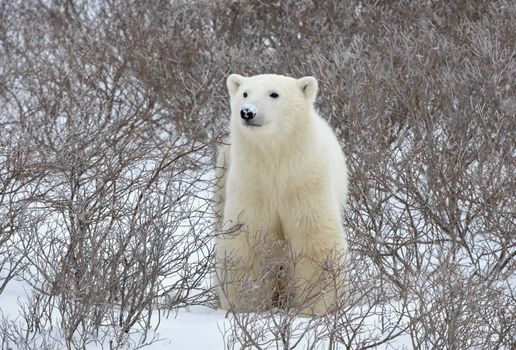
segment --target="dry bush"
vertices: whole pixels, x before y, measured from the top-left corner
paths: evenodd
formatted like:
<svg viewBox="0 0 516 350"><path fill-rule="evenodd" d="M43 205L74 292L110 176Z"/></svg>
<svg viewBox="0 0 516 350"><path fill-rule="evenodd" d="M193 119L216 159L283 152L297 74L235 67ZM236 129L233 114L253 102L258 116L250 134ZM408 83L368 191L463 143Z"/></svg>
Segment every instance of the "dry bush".
<svg viewBox="0 0 516 350"><path fill-rule="evenodd" d="M171 307L213 303L206 279L212 263L210 194L214 146L227 130L228 106L224 80L229 73L251 74L273 72L296 76L315 75L320 83L319 109L336 129L348 156L351 176L349 206L344 215L350 246L350 291L337 313L321 318L298 318L296 311L230 315L230 328L224 330L228 348L371 348L402 343L417 349L510 349L516 337L514 283L516 247L514 218L516 101L516 5L510 1L325 1L173 1L0 1L0 293L18 278L31 285L20 324L4 318L0 324L3 347L79 348L106 339L114 347L139 347L153 341L147 329L151 315L164 303ZM138 344L128 343L127 333L141 334Z"/></svg>
<svg viewBox="0 0 516 350"><path fill-rule="evenodd" d="M191 115L201 110L204 104L181 89L173 94L166 90L169 86L150 86L150 55L136 56L150 34L139 40L131 30L140 26L135 7L123 13L122 2L113 8L87 7L89 3L69 3L63 4L34 4L22 9L20 4L4 3L14 34L4 40L6 76L11 80L3 92L2 133L2 194L2 252L2 280L3 286L16 275L30 285L27 301L22 304L22 323L2 323L3 340L28 348L46 346L81 348L92 342L109 342L113 348L127 346L128 334L135 333L141 336L135 346L146 344L151 317L160 306L171 308L210 303L211 293L205 279L210 270L212 255L209 189L213 134ZM127 42L119 40L113 45L115 33L127 37ZM185 119L193 120L187 128L180 122ZM117 21L112 21L106 14L117 14ZM188 84L197 84L196 78L189 79Z"/></svg>

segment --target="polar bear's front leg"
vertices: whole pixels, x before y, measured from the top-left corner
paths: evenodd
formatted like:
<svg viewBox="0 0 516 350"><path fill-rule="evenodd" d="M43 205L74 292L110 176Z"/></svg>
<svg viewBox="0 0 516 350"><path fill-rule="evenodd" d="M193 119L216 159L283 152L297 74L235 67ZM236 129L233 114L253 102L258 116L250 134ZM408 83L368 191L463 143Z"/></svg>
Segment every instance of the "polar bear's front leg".
<svg viewBox="0 0 516 350"><path fill-rule="evenodd" d="M232 211L232 207L227 207L225 215L226 220L224 234L218 239L217 248L217 267L218 293L223 309L239 312L255 311L271 307L274 292L273 283L274 272L270 268L279 245L274 244L276 236L275 227L264 213L254 210L242 211Z"/></svg>
<svg viewBox="0 0 516 350"><path fill-rule="evenodd" d="M251 281L258 278L258 272L254 266L255 256L245 231L235 228L224 234L225 237L218 239L216 250L216 269L217 293L220 299L221 307L226 310L241 311L247 311L246 301L241 292L247 281Z"/></svg>
<svg viewBox="0 0 516 350"><path fill-rule="evenodd" d="M298 259L294 265L293 284L294 282L293 301L292 306L299 309L301 314L310 315L323 316L340 308L345 294L345 288L346 277L344 265L345 259L340 252L335 249L327 249L318 251L303 250L298 252Z"/></svg>
<svg viewBox="0 0 516 350"><path fill-rule="evenodd" d="M347 254L347 245L342 226L340 210L337 203L332 206L331 201L325 200L303 199L298 197L298 201L292 201L281 218L285 236L293 252L293 306L300 308L302 313L310 315L323 315L332 311L339 306L340 298L344 295L347 276L345 272L345 265Z"/></svg>

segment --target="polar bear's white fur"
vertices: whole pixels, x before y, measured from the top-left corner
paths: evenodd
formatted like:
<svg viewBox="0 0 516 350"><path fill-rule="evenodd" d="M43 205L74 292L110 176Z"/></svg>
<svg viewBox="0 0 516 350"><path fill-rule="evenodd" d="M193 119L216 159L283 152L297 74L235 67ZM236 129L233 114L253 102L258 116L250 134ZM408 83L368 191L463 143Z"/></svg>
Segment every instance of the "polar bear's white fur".
<svg viewBox="0 0 516 350"><path fill-rule="evenodd" d="M231 101L231 118L229 143L220 149L217 162L219 187L216 194L222 234L217 238L216 253L219 264L216 271L221 308L237 311L253 311L258 301L253 299L249 290L257 289L270 269L264 268L263 261L280 259L282 254L294 258L286 269L290 285L289 307L299 306L302 312L309 314L324 314L331 311L338 293L331 286L342 286L346 278L344 271L336 278L321 279L328 267L328 257L334 257L329 261L340 269L345 263L347 244L342 225L341 210L346 200L348 184L346 161L338 141L330 127L313 108L319 85L314 77L305 77L300 79L270 74L247 77L234 74L226 79ZM254 293L254 298L272 298L272 288L270 284L265 292ZM270 241L286 242L284 246L267 247L262 245Z"/></svg>

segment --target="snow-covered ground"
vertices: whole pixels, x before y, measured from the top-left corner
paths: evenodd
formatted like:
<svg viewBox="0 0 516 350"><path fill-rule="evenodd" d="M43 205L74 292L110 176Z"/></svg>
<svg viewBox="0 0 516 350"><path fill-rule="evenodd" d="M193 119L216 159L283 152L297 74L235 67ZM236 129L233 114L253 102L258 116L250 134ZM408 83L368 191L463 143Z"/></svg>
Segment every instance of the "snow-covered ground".
<svg viewBox="0 0 516 350"><path fill-rule="evenodd" d="M221 330L224 330L224 323L230 322L226 318L226 312L222 310L215 310L208 307L200 306L196 306L188 309L182 309L178 311L172 311L158 316L156 312L153 317L153 326L159 325L158 329L154 332L149 332L148 342L153 336L156 340L144 349L156 350L175 349L190 349L194 350L217 349L224 349L224 339ZM24 282L12 280L4 291L0 296L0 302L1 318L22 325L22 321L20 313L21 305L25 302L27 293L29 288ZM87 350L109 349L109 344L96 344L91 344ZM138 341L137 334L132 337L134 342ZM12 348L16 349L16 344L9 344ZM38 339L34 339L36 344Z"/></svg>
<svg viewBox="0 0 516 350"><path fill-rule="evenodd" d="M221 329L224 329L223 324L228 322L225 318L226 313L222 310L214 310L207 307L194 307L189 310L180 310L177 314L171 313L168 318L163 320L158 330L159 336L163 340L152 344L149 348L154 350L171 349L224 349L224 344Z"/></svg>
<svg viewBox="0 0 516 350"><path fill-rule="evenodd" d="M149 332L147 337L143 342L138 333L131 334L127 349L139 348L138 344L145 344L142 348L152 350L185 349L189 350L224 349L228 348L228 341L231 336L231 317L223 310L217 310L204 306L196 306L172 311L153 314L151 323L154 330ZM21 328L25 327L21 315L22 305L27 301L27 294L30 290L26 283L18 280L12 280L0 296L1 322L7 321L17 323ZM295 349L305 349L312 340L314 335L312 331L306 332L302 330L309 320L301 317L295 320L292 328L298 330L303 336ZM410 337L400 337L393 345L382 345L376 349L410 349ZM90 343L85 349L92 350L111 349L107 338L103 344ZM28 348L45 348L42 344L41 336L36 334ZM55 326L51 338L65 345L63 338ZM380 322L376 316L367 317L367 321L372 327ZM327 341L319 341L315 349L328 349ZM2 344L6 349L18 349L17 344L10 342ZM269 349L282 348L281 346L277 347L272 342L265 348ZM234 347L229 346L229 348L239 349L239 344Z"/></svg>

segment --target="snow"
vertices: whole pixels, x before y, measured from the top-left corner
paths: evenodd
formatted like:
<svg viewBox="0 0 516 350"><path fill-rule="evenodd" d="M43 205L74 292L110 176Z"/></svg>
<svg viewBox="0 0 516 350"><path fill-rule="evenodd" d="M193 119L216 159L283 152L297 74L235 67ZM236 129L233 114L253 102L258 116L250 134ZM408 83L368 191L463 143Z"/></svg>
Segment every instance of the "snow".
<svg viewBox="0 0 516 350"><path fill-rule="evenodd" d="M224 329L223 324L229 322L225 318L226 312L222 310L214 310L207 307L199 306L193 307L188 310L181 310L175 315L171 314L167 319L163 320L158 331L163 340L152 344L148 349L156 350L167 349L224 349L224 342L221 330Z"/></svg>
<svg viewBox="0 0 516 350"><path fill-rule="evenodd" d="M0 294L0 315L4 318L11 320L15 320L19 313L19 302L23 302L25 300L26 290L26 284L18 279L15 278L9 282L6 287L2 294Z"/></svg>
<svg viewBox="0 0 516 350"><path fill-rule="evenodd" d="M193 350L218 349L224 349L228 346L227 342L230 335L232 317L227 315L226 311L213 309L206 306L195 306L172 311L163 311L159 313L154 313L151 324L153 328L149 333L146 339L141 339L138 333L131 334L127 349L137 348L139 344L148 344L141 348L152 350L185 349ZM28 299L26 294L30 292L30 288L24 281L14 280L9 283L4 291L0 296L0 322L7 321L16 323L19 327L23 327L21 311L23 305ZM297 348L302 349L308 346L313 337L314 330L306 332L305 327L310 320L299 316L294 322L294 333L303 337ZM406 337L401 341L396 342L394 346L385 344L377 349L399 349L410 348L410 339ZM90 343L85 349L92 350L110 349L109 338L102 344ZM60 340L64 344L63 336L55 329L46 330L45 336ZM40 334L36 334L30 345L40 347L45 341ZM379 316L368 316L367 323L373 328L381 321ZM270 320L263 319L259 316L255 319L265 327L270 327ZM278 348L274 340L270 339L266 348ZM316 349L327 348L326 340L318 343ZM277 314L274 318L281 324L281 316ZM267 339L272 335L266 333Z"/></svg>
<svg viewBox="0 0 516 350"><path fill-rule="evenodd" d="M153 327L159 326L154 333L150 332L147 342L153 338L158 340L143 348L151 350L180 349L202 350L207 349L224 349L224 340L221 330L229 328L229 321L226 317L226 312L222 310L215 310L205 306L195 306L190 308L153 315L152 323ZM21 307L27 300L27 294L31 289L25 282L18 280L12 280L0 296L0 320L13 322L22 327L21 312ZM110 344L92 344L87 347L87 350L108 349ZM139 334L134 334L131 338L133 345L139 341ZM39 343L36 336L35 343Z"/></svg>

